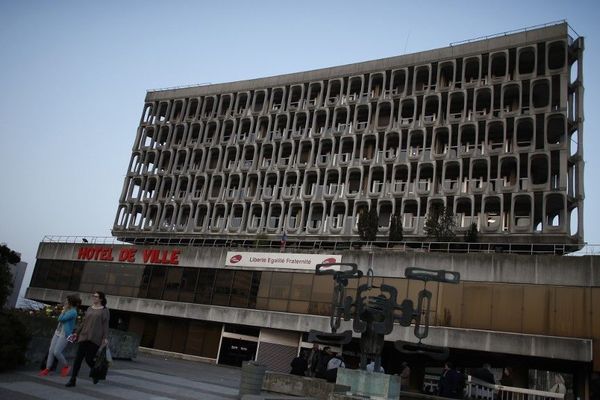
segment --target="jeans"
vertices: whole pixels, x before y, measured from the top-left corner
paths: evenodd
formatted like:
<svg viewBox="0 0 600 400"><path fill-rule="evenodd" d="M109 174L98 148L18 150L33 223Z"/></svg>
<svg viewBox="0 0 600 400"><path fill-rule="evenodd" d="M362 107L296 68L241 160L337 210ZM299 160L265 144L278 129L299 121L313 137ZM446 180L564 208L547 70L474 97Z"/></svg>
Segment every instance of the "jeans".
<svg viewBox="0 0 600 400"><path fill-rule="evenodd" d="M94 366L94 359L100 346L90 341L83 341L78 344L78 348L76 356L71 374L71 379L73 382L76 378L81 367L81 365L84 359L90 368Z"/></svg>
<svg viewBox="0 0 600 400"><path fill-rule="evenodd" d="M67 344L67 338L63 336L53 335L50 346L46 366L46 368L49 369L51 368L55 358L57 359L59 363L66 367L67 361L62 353Z"/></svg>

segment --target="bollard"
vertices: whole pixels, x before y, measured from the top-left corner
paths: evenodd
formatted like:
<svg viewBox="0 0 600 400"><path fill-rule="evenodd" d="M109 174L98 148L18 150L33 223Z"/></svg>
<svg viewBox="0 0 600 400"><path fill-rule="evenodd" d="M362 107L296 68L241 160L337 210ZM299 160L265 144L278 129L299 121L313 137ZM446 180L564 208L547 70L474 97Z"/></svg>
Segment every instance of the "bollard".
<svg viewBox="0 0 600 400"><path fill-rule="evenodd" d="M266 370L266 366L257 363L253 361L243 362L242 367L241 380L239 390L239 396L240 400L245 394L260 394L261 392L264 377Z"/></svg>

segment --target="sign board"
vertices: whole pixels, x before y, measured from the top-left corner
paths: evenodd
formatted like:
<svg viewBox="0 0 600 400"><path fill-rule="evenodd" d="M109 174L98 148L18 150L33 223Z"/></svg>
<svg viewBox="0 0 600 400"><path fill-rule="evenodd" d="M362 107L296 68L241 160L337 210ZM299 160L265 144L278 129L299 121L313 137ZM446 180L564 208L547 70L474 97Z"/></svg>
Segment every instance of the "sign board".
<svg viewBox="0 0 600 400"><path fill-rule="evenodd" d="M273 268L285 268L296 269L315 270L317 264L340 263L342 256L338 255L313 254L285 253L270 253L248 252L227 252L225 265L231 267Z"/></svg>
<svg viewBox="0 0 600 400"><path fill-rule="evenodd" d="M88 261L114 261L130 263L158 264L167 265L179 265L181 250L177 249L144 248L140 249L134 246L121 247L117 253L115 248L111 246L101 245L93 245L89 246L82 246L78 248L76 259Z"/></svg>

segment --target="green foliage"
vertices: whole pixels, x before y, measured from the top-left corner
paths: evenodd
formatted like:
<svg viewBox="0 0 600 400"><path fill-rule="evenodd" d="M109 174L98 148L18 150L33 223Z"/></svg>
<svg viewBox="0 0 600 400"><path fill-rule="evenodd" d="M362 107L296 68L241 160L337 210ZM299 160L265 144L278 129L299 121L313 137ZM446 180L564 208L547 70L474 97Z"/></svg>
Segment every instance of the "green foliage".
<svg viewBox="0 0 600 400"><path fill-rule="evenodd" d="M399 242L403 241L403 230L401 218L399 214L393 214L390 221L389 238L389 242Z"/></svg>
<svg viewBox="0 0 600 400"><path fill-rule="evenodd" d="M15 368L25 362L25 355L30 338L28 331L25 326L15 314L3 312L0 315L0 371L4 371Z"/></svg>
<svg viewBox="0 0 600 400"><path fill-rule="evenodd" d="M464 237L464 241L468 243L478 243L479 241L479 237L476 223L472 223L469 228L469 230L465 233Z"/></svg>
<svg viewBox="0 0 600 400"><path fill-rule="evenodd" d="M376 240L376 238L379 226L378 221L379 218L375 207L372 207L367 213L363 210L359 213L358 225L358 229L361 240L369 242L372 242Z"/></svg>
<svg viewBox="0 0 600 400"><path fill-rule="evenodd" d="M25 362L25 355L30 337L28 332L24 325L15 314L2 311L0 314L0 371L11 369ZM16 264L20 262L20 256L5 245L0 245L0 310L3 308L10 293L13 286L12 281L12 276L9 269L9 264Z"/></svg>
<svg viewBox="0 0 600 400"><path fill-rule="evenodd" d="M268 235L264 233L260 233L256 235L255 242L255 247L264 247L268 246L270 242L269 239Z"/></svg>
<svg viewBox="0 0 600 400"><path fill-rule="evenodd" d="M13 286L12 281L12 276L9 269L9 264L15 264L20 262L20 258L19 254L15 252L10 249L5 245L1 245L0 248L0 308L1 310L4 306Z"/></svg>
<svg viewBox="0 0 600 400"><path fill-rule="evenodd" d="M439 242L450 242L455 241L456 237L455 231L455 222L452 210L444 206L432 206L429 210L424 227L424 231L428 237L433 238Z"/></svg>
<svg viewBox="0 0 600 400"><path fill-rule="evenodd" d="M26 331L33 337L45 337L52 338L58 323L57 321L58 315L53 315L53 312L48 312L49 308L52 309L52 305L45 308L37 310L11 310L10 313L14 316L26 327Z"/></svg>

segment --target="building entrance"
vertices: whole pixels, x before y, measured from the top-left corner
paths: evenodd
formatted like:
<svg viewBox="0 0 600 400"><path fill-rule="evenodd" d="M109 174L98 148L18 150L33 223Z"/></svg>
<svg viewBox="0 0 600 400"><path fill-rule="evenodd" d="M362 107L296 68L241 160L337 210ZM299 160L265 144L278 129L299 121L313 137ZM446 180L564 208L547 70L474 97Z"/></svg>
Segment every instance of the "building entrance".
<svg viewBox="0 0 600 400"><path fill-rule="evenodd" d="M242 362L252 360L255 358L257 347L257 342L253 341L223 337L219 354L218 363L228 365L240 367L242 366Z"/></svg>

